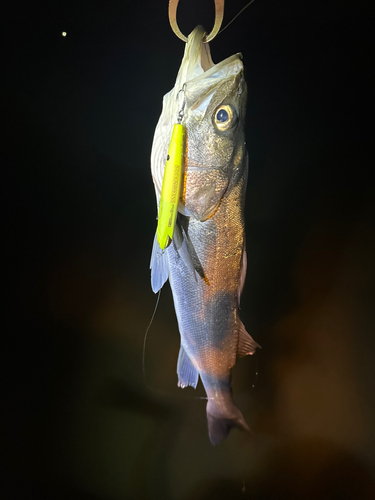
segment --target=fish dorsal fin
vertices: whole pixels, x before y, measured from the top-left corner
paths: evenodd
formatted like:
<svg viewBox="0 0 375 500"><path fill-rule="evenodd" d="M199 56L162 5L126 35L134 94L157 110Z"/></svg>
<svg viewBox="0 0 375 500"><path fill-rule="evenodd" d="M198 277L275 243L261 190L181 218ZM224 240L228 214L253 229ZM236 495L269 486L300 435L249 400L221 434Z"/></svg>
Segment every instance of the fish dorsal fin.
<svg viewBox="0 0 375 500"><path fill-rule="evenodd" d="M186 353L182 345L180 348L177 366L178 382L178 386L182 388L189 386L196 388L199 378L199 374L197 370L194 366L189 357Z"/></svg>
<svg viewBox="0 0 375 500"><path fill-rule="evenodd" d="M238 294L238 307L240 304L240 300L243 289L245 283L247 268L247 262L246 241L245 236L244 234L243 250L241 260L240 277L239 281Z"/></svg>
<svg viewBox="0 0 375 500"><path fill-rule="evenodd" d="M161 250L157 240L157 235L155 234L150 264L151 274L151 286L154 293L156 293L162 288L164 284L167 280L169 276L169 267L167 253Z"/></svg>
<svg viewBox="0 0 375 500"><path fill-rule="evenodd" d="M262 348L257 342L255 342L246 330L242 322L240 322L239 333L238 347L237 356L239 357L243 357L247 355L251 355L255 353L256 348Z"/></svg>

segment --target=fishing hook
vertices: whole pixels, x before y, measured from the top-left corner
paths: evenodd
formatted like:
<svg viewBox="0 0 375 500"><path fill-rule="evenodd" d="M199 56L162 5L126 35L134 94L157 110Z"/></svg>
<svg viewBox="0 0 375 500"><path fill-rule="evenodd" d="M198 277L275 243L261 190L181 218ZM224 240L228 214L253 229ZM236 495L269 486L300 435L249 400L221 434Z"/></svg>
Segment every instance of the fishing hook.
<svg viewBox="0 0 375 500"><path fill-rule="evenodd" d="M224 12L224 0L215 0L215 21L214 26L210 34L202 41L206 43L210 42L218 33L220 29L223 20ZM179 0L169 0L169 20L173 31L179 38L185 42L189 39L184 35L183 35L178 26L176 18L177 10Z"/></svg>
<svg viewBox="0 0 375 500"><path fill-rule="evenodd" d="M178 91L177 96L177 98L178 100L181 92L183 96L183 100L180 108L178 114L177 123L181 124L184 116L184 111L186 100L184 95L186 83L184 83L182 88Z"/></svg>

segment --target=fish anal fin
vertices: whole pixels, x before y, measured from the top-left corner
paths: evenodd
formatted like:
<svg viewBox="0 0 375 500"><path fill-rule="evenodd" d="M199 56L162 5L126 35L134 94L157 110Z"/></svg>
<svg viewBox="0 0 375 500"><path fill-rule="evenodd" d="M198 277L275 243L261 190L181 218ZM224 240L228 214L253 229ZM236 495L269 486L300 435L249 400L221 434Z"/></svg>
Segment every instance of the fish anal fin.
<svg viewBox="0 0 375 500"><path fill-rule="evenodd" d="M182 345L180 348L177 366L178 382L178 387L184 388L191 385L195 389L197 385L199 377L199 373L186 353Z"/></svg>
<svg viewBox="0 0 375 500"><path fill-rule="evenodd" d="M256 348L261 348L261 346L255 341L253 339L246 330L242 322L240 322L239 333L238 344L237 357L243 357L247 355L251 355L255 353Z"/></svg>
<svg viewBox="0 0 375 500"><path fill-rule="evenodd" d="M150 263L151 275L151 284L152 290L156 293L162 288L164 284L167 280L169 276L169 269L168 258L166 252L162 251L158 243L156 233L155 235Z"/></svg>

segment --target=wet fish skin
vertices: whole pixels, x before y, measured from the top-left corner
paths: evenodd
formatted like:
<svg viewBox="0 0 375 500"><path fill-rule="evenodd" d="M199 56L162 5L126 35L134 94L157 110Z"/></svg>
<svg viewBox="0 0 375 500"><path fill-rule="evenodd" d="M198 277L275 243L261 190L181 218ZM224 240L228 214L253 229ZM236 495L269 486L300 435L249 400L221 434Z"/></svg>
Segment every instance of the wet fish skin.
<svg viewBox="0 0 375 500"><path fill-rule="evenodd" d="M180 72L185 78L184 86L185 110L183 123L186 127L187 145L185 160L185 188L180 202L176 238L162 255L154 245L152 261L152 273L158 277L158 286L167 276L170 282L181 338L181 346L177 369L180 387L196 386L200 375L208 397L207 416L210 440L215 445L225 438L232 427L249 430L241 413L233 403L230 371L239 356L253 353L258 345L247 333L239 317L239 300L246 272L244 208L248 166L244 129L246 101L246 86L240 53L215 66L212 62L206 44L202 45L203 29L199 27L190 34ZM161 172L160 159L156 153L160 148L162 126L155 132L152 169L157 198ZM218 107L229 105L234 117L232 126L227 131L220 131L215 124L215 117ZM168 108L168 99L165 98L163 112ZM196 65L192 64L189 58L196 59ZM181 84L178 77L175 88ZM183 71L190 64L189 71ZM200 63L202 71L196 68Z"/></svg>

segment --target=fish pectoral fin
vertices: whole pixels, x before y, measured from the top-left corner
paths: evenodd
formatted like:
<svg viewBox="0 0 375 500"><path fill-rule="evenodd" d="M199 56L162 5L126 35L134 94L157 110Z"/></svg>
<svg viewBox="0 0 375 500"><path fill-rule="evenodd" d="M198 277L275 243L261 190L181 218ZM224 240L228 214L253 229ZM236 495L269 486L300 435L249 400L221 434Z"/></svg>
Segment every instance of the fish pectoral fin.
<svg viewBox="0 0 375 500"><path fill-rule="evenodd" d="M181 227L183 238L186 243L187 250L194 269L199 276L209 285L209 282L206 276L192 242L190 238L188 229L189 225L189 218L179 213L178 217Z"/></svg>
<svg viewBox="0 0 375 500"><path fill-rule="evenodd" d="M178 383L178 387L185 388L183 387L191 386L195 389L197 385L199 377L199 373L186 353L182 345L180 348L178 360L177 365Z"/></svg>
<svg viewBox="0 0 375 500"><path fill-rule="evenodd" d="M193 275L196 281L197 280L193 263L188 249L186 237L183 232L178 219L177 220L173 237L173 242L175 249L179 255L182 259L187 268Z"/></svg>
<svg viewBox="0 0 375 500"><path fill-rule="evenodd" d="M156 293L162 288L164 284L167 280L169 276L169 269L168 258L166 252L162 251L157 240L157 235L155 234L152 251L151 259L150 263L151 275L151 286L154 293Z"/></svg>
<svg viewBox="0 0 375 500"><path fill-rule="evenodd" d="M240 322L239 335L237 355L239 357L243 357L247 355L251 355L255 353L256 348L261 348L261 346L255 341L253 339L246 330L242 322Z"/></svg>

